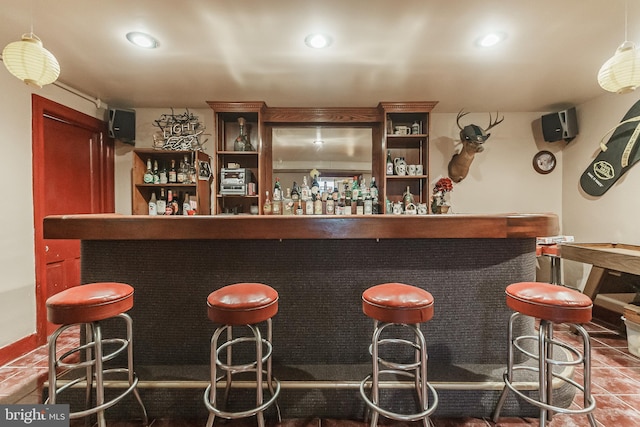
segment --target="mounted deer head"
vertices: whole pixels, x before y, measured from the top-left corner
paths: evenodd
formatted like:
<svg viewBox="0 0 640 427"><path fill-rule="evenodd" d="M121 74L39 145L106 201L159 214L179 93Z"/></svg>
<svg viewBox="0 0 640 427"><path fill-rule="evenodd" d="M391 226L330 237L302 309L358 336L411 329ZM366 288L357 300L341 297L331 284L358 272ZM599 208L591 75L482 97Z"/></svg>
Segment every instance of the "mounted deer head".
<svg viewBox="0 0 640 427"><path fill-rule="evenodd" d="M459 153L454 154L448 165L448 174L451 179L457 183L461 181L467 176L471 164L476 153L482 152L484 149L483 144L491 135L488 131L495 126L499 124L504 120L504 116L498 120L498 112L494 121L490 113L490 121L489 126L485 129L473 124L462 127L459 122L460 119L470 113L461 111L457 114L457 124L460 130L460 138L463 146Z"/></svg>

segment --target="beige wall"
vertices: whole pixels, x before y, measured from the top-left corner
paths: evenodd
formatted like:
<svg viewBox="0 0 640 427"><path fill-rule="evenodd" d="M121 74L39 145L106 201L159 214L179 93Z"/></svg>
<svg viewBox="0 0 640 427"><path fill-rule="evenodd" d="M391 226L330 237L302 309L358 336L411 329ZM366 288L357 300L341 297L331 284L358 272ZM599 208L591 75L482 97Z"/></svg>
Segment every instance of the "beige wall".
<svg viewBox="0 0 640 427"><path fill-rule="evenodd" d="M636 220L640 211L640 165L631 168L602 197L592 197L583 192L579 184L580 177L600 150L599 145L600 139L614 126L619 123L630 107L640 99L638 92L624 95L607 94L577 107L577 115L580 135L564 148L563 159L562 194L563 229L565 234L574 235L577 242L596 242L600 243L615 242L640 245L640 227ZM563 261L565 283L582 289L591 266L569 261Z"/></svg>
<svg viewBox="0 0 640 427"><path fill-rule="evenodd" d="M34 91L11 75L1 65L0 76L0 117L2 133L0 140L0 153L4 182L2 189L2 196L7 202L7 208L0 210L0 222L2 229L0 236L0 348L35 333L36 316L35 311L35 283L32 169L31 115L31 96ZM97 109L95 105L55 86L48 86L34 93L68 106L89 115L102 119L105 111Z"/></svg>
<svg viewBox="0 0 640 427"><path fill-rule="evenodd" d="M640 169L635 168L604 196L598 199L590 199L580 192L577 182L579 176L596 152L599 137L618 121L630 106L638 99L638 94L621 96L607 95L577 107L580 135L568 145L563 142L548 144L541 140L538 120L542 113L505 112L505 122L493 129L484 152L477 155L467 179L455 186L452 196L453 211L457 213L540 212L555 212L561 216L563 233L575 235L579 241L616 241L640 244L640 231L635 222L640 202L637 191L640 180ZM3 233L0 237L0 348L35 332L35 284L33 210L32 202L31 101L32 90L2 70L0 74L0 112L3 134L0 144L0 156L3 160L4 178L12 184L3 186L3 197L12 204L0 212ZM451 156L457 149L458 130L454 114L438 112L433 113L430 166L433 182L446 173L446 166ZM116 212L131 213L131 146L118 143L116 147ZM95 117L104 118L104 111L92 103L54 86L49 86L35 93ZM137 147L151 147L151 136L155 129L151 124L159 115L171 111L167 109L137 109ZM536 174L531 165L532 157L540 148L556 152L559 164L555 171L548 175ZM212 111L206 107L192 111L205 121L206 133L212 132ZM473 113L464 119L483 126L488 123L488 113ZM569 281L582 281L586 268L579 266L577 274L566 268ZM210 135L206 150L213 153L213 143Z"/></svg>

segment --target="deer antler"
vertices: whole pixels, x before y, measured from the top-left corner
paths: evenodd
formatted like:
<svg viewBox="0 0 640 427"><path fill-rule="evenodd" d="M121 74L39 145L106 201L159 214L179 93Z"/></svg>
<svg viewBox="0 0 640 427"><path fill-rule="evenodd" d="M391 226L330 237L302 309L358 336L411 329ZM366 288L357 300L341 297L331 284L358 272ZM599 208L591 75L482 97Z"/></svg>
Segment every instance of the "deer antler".
<svg viewBox="0 0 640 427"><path fill-rule="evenodd" d="M496 112L496 117L495 121L493 121L491 113L490 114L490 124L485 130L485 132L489 130L493 127L499 124L504 120L504 115L499 121L498 118L499 114L500 113Z"/></svg>
<svg viewBox="0 0 640 427"><path fill-rule="evenodd" d="M457 117L456 121L458 126L460 130L463 130L463 127L459 124L459 120L466 115L470 113L469 112L465 112L463 113L464 110L462 108L458 114L457 113Z"/></svg>

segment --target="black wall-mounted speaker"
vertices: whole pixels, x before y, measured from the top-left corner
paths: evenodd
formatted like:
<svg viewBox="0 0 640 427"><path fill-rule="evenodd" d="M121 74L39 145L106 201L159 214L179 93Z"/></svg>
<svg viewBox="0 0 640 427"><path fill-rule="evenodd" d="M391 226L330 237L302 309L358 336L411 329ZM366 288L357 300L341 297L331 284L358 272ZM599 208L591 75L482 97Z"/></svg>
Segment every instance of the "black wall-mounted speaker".
<svg viewBox="0 0 640 427"><path fill-rule="evenodd" d="M110 137L121 141L128 144L135 145L135 123L136 115L135 110L122 109L118 108L109 108L109 116L108 131Z"/></svg>
<svg viewBox="0 0 640 427"><path fill-rule="evenodd" d="M561 140L568 142L572 141L578 133L578 129L575 106L572 108L554 113L543 115L541 119L542 128L544 140L548 142L553 142Z"/></svg>

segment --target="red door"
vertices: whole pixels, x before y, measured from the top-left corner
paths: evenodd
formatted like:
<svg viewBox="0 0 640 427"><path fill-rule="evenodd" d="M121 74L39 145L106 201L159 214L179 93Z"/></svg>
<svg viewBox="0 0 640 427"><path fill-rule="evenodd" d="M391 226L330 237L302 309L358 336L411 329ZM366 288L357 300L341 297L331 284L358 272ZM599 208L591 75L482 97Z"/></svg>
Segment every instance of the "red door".
<svg viewBox="0 0 640 427"><path fill-rule="evenodd" d="M114 206L113 162L113 142L106 137L106 127L104 122L40 97L33 95L33 154L34 176L34 204L36 272L37 324L38 343L42 344L55 327L46 321L46 298L60 291L80 284L80 245L78 240L45 240L42 236L42 221L46 215L113 212Z"/></svg>

